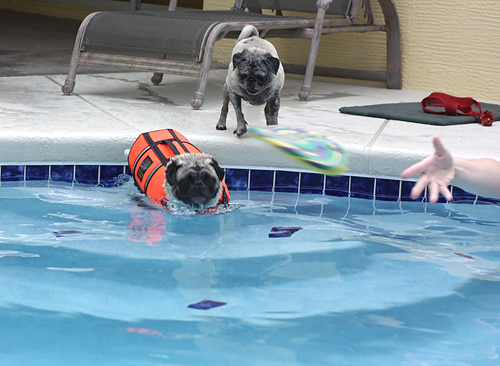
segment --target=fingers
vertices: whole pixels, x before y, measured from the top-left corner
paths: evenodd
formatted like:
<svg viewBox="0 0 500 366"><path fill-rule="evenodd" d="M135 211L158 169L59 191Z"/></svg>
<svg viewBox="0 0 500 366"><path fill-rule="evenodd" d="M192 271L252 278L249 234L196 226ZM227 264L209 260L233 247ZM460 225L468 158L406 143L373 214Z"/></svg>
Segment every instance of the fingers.
<svg viewBox="0 0 500 366"><path fill-rule="evenodd" d="M439 199L439 194L440 192L447 201L453 201L453 196L447 186L441 185L436 182L431 180L427 174L422 174L417 181L410 192L410 196L412 199L416 199L420 197L424 191L427 186L428 188L428 192L429 202L436 203Z"/></svg>
<svg viewBox="0 0 500 366"><path fill-rule="evenodd" d="M434 137L433 142L435 150L435 155L437 159L436 164L442 169L452 169L453 167L453 157L451 153L442 143L439 137Z"/></svg>
<svg viewBox="0 0 500 366"><path fill-rule="evenodd" d="M400 176L401 178L405 179L417 174L421 174L425 172L427 169L429 157L428 157L423 160L411 166L402 172Z"/></svg>
<svg viewBox="0 0 500 366"><path fill-rule="evenodd" d="M416 168L415 169L415 165L413 165L403 171L400 175L401 178L406 179L410 177L419 173L421 172Z"/></svg>
<svg viewBox="0 0 500 366"><path fill-rule="evenodd" d="M425 188L429 183L429 179L427 175L423 174L422 174L417 181L411 191L410 196L412 199L416 199L421 195Z"/></svg>
<svg viewBox="0 0 500 366"><path fill-rule="evenodd" d="M431 203L435 203L438 201L439 197L439 187L437 183L433 182L432 181L429 185L429 200Z"/></svg>
<svg viewBox="0 0 500 366"><path fill-rule="evenodd" d="M447 201L452 201L453 197L447 186L438 185L437 183L433 182L429 185L429 202L434 203L438 202L439 197L439 193L440 193L444 196Z"/></svg>
<svg viewBox="0 0 500 366"><path fill-rule="evenodd" d="M437 155L439 156L443 156L447 154L448 152L448 151L444 146L439 137L438 138L437 136L433 138L433 144Z"/></svg>
<svg viewBox="0 0 500 366"><path fill-rule="evenodd" d="M440 193L445 197L447 201L451 201L453 200L453 196L449 190L447 186L440 186L439 189Z"/></svg>
<svg viewBox="0 0 500 366"><path fill-rule="evenodd" d="M444 146L441 141L439 137L433 137L433 142L435 150L435 153L430 155L419 162L411 166L402 172L400 175L401 178L406 179L414 175L420 174L424 173L435 165L434 156L436 155L439 157L449 154L448 150Z"/></svg>

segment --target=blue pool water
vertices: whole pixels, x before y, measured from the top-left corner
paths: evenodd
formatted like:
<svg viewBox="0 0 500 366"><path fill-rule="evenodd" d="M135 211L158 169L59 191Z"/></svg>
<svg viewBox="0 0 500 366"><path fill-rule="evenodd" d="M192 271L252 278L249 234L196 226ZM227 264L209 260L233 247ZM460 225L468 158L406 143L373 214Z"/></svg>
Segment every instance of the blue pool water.
<svg viewBox="0 0 500 366"><path fill-rule="evenodd" d="M49 187L1 187L0 199L0 365L370 365L499 365L500 341L500 214L498 205L438 204L381 201L311 194L231 191L233 210L217 215L179 215L137 205L129 196L131 187L103 188L62 184Z"/></svg>

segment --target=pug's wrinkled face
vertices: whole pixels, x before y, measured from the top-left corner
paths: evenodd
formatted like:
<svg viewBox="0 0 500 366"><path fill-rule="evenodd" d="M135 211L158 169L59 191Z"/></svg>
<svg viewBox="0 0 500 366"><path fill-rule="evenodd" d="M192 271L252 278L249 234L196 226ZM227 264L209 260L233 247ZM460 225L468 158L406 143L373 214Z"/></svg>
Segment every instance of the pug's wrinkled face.
<svg viewBox="0 0 500 366"><path fill-rule="evenodd" d="M207 154L181 154L171 158L166 166L166 177L164 185L167 199L181 201L186 204L198 207L211 207L217 205L222 193L222 186L221 182L224 177L224 171L212 156Z"/></svg>
<svg viewBox="0 0 500 366"><path fill-rule="evenodd" d="M235 54L233 57L233 65L234 69L238 74L238 78L241 84L241 85L249 96L255 96L268 87L268 86L273 80L279 68L280 63L279 59L274 57L269 54L262 55L258 54L257 55L244 51L245 52Z"/></svg>

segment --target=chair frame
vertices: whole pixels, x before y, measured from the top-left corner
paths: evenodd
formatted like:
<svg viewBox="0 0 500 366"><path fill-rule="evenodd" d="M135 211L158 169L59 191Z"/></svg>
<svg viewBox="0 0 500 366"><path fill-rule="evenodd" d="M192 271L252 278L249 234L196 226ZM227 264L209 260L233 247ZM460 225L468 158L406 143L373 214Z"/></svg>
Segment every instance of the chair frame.
<svg viewBox="0 0 500 366"><path fill-rule="evenodd" d="M191 104L194 109L202 108L204 100L204 93L212 60L215 44L219 40L225 38L235 38L246 24L251 24L259 29L261 37L301 38L312 39L307 66L284 64L286 72L304 74L304 82L299 94L300 100L306 100L310 94L313 75L386 82L389 89L401 89L401 42L399 21L396 9L392 0L378 0L384 15L385 25L373 25L369 0L364 0L369 12L367 24L353 24L362 0L351 0L351 10L348 18L325 18L326 11L332 0L317 0L317 13L315 18L288 19L277 15L277 22L260 21L243 22L239 21L231 22L223 21L216 23L206 32L202 50L195 62L166 60L163 53L158 59L152 58L87 52L83 44L84 35L90 20L100 12L91 13L83 20L77 34L67 79L61 90L67 95L73 92L78 65L106 66L155 72L152 80L153 84L158 85L161 81L164 73L192 76L198 77L198 85ZM387 43L387 72L381 72L332 68L315 66L321 36L334 33L359 32L373 32L376 31L385 32ZM246 0L236 0L234 6L230 11L243 11L246 6ZM177 11L177 0L170 0L168 11ZM257 12L261 9L248 9L252 12Z"/></svg>

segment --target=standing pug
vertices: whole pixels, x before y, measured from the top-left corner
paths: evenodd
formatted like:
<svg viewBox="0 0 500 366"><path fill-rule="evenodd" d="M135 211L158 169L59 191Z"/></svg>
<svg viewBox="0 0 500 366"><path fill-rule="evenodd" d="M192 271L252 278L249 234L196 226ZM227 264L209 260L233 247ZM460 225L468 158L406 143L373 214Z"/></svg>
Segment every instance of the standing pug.
<svg viewBox="0 0 500 366"><path fill-rule="evenodd" d="M236 112L237 122L237 127L234 133L239 137L247 132L246 122L241 109L241 103L242 99L253 105L267 104L264 109L267 125L278 125L278 113L280 106L280 93L284 83L284 71L276 50L270 42L260 38L257 28L247 24L243 29L233 50L232 57L223 91L223 104L220 117L215 129L225 130L229 102L230 100Z"/></svg>

